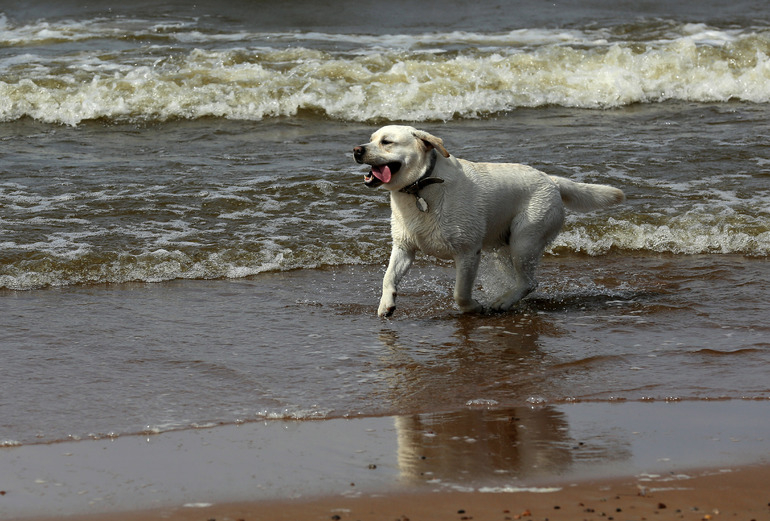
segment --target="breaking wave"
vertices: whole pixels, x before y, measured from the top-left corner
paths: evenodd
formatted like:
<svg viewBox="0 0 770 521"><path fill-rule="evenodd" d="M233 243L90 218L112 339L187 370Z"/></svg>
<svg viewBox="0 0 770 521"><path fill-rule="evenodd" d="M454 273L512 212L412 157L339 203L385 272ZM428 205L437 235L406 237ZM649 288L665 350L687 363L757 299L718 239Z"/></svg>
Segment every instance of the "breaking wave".
<svg viewBox="0 0 770 521"><path fill-rule="evenodd" d="M129 251L100 251L86 247L81 243L28 245L28 252L19 253L19 245L3 243L0 247L9 259L0 272L0 288L19 290L94 283L156 282L178 279L240 278L267 272L352 264L382 266L388 257L390 244L386 222L376 234L380 241L362 241L351 232L350 237L325 244L312 238L284 244L264 237L252 243L226 244L213 251L195 243L170 245L165 249L148 249L140 254ZM665 224L656 224L616 218L594 222L584 219L568 224L549 249L549 254L582 253L590 255L603 255L612 251L681 254L740 254L750 256L770 256L770 231L754 230L754 226L723 222L710 222L686 215Z"/></svg>
<svg viewBox="0 0 770 521"><path fill-rule="evenodd" d="M17 26L0 17L0 43L15 52L0 55L0 121L9 121L27 117L50 123L76 125L85 120L158 121L212 117L251 121L306 113L348 121L406 120L421 121L478 118L523 107L559 106L598 109L671 100L714 102L737 100L761 103L770 102L770 29L724 30L706 26L659 21L632 26L590 30L526 29L491 34L459 32L384 36L308 33L207 33L191 22L155 24L140 20L37 23ZM62 53L42 52L42 46L60 46ZM72 44L89 40L88 51Z"/></svg>

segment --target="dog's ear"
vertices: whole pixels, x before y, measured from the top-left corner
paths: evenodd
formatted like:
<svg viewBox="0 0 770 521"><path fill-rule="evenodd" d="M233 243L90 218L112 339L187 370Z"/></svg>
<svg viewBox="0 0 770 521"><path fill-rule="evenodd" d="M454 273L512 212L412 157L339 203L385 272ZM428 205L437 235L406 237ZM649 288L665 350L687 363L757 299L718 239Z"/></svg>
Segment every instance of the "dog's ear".
<svg viewBox="0 0 770 521"><path fill-rule="evenodd" d="M448 158L450 155L443 145L443 141L441 139L421 130L415 130L413 133L415 137L422 141L426 147L428 151L434 148L438 150L443 156Z"/></svg>

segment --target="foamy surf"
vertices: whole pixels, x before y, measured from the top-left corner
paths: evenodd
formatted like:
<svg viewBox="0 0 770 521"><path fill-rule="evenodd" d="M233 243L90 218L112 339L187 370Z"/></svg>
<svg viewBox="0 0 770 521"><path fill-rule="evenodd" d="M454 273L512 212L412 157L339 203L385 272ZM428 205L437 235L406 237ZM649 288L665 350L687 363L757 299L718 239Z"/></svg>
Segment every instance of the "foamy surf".
<svg viewBox="0 0 770 521"><path fill-rule="evenodd" d="M192 244L183 249L160 249L144 253L91 251L81 244L73 243L67 248L61 243L58 250L51 249L52 245L42 243L22 246L12 243L1 243L0 247L8 254L20 252L16 259L5 265L0 273L0 288L19 290L98 283L157 282L180 279L244 278L262 273L355 264L366 265L379 265L387 258L388 230L382 227L379 242L361 242L352 237L347 241L324 245L300 240L280 246L266 239L261 240L262 244L238 245L223 245L214 252L201 252L199 245ZM756 231L753 226L697 220L690 216L684 216L666 224L654 224L610 217L600 222L575 221L564 229L548 249L548 254L582 253L597 256L612 252L637 253L700 254L739 254L757 257L770 255L770 231ZM30 252L35 259L21 253L23 249Z"/></svg>
<svg viewBox="0 0 770 521"><path fill-rule="evenodd" d="M602 226L591 226L573 219L575 225L567 226L550 247L552 254L561 251L580 252L592 255L601 255L612 251L669 253L674 254L740 254L757 257L770 255L770 234L762 217L740 216L718 216L688 212L661 223L647 222L609 217Z"/></svg>
<svg viewBox="0 0 770 521"><path fill-rule="evenodd" d="M544 108L536 113L644 105L673 130L684 120L675 113L687 102L715 103L732 110L724 101L744 100L742 107L770 101L770 29L761 25L720 27L655 19L623 23L524 28L371 34L365 32L251 31L247 25L214 24L194 17L51 19L20 22L0 16L0 117L10 128L40 125L44 132L26 138L2 137L8 174L0 183L1 253L0 288L28 289L98 283L154 282L178 279L244 278L262 273L348 264L379 265L388 255L387 203L380 193L365 190L354 181L361 174L344 155L382 120L407 120L428 128L441 120L469 126L460 136L447 136L454 154L474 160L545 162L541 169L579 181L597 181L623 188L630 200L608 214L571 214L548 254L662 253L768 255L767 194L758 178L768 173L763 150L753 150L737 172L730 163L683 174L668 171L716 144L703 141L661 153L674 142L670 131L664 137L653 120L641 133L631 131L606 147L607 130L599 129L563 155L560 148L570 142L559 125L527 145L528 130L512 129L525 107ZM253 122L277 127L252 140L239 137ZM186 149L187 135L168 137L165 132L185 123L197 127ZM313 150L284 150L295 141L315 143ZM647 151L614 154L613 146L638 149L643 138ZM365 124L357 137L344 127L352 121ZM510 124L485 123L511 112ZM134 123L142 126L151 139L132 134ZM505 139L505 151L483 141ZM108 138L93 120L115 129ZM713 125L733 122L716 116ZM108 147L94 152L89 142ZM546 142L551 148L527 151ZM314 128L326 143L310 136ZM717 139L734 140L732 131ZM592 150L581 158L580 147Z"/></svg>
<svg viewBox="0 0 770 521"><path fill-rule="evenodd" d="M16 26L0 18L0 43L25 50L22 55L0 57L0 121L10 121L28 117L49 123L76 125L86 120L131 121L162 121L213 117L252 121L310 113L339 120L362 122L385 120L434 121L483 117L524 107L556 106L601 109L667 101L718 102L736 100L760 103L770 101L770 30L763 28L721 30L701 24L678 24L663 21L641 23L631 28L567 29L521 29L500 33L462 32L377 35L364 34L207 32L191 21L156 23L139 20L123 20L118 24L109 20L44 22ZM104 52L81 51L72 42L103 41ZM36 51L43 46L64 47L55 57Z"/></svg>

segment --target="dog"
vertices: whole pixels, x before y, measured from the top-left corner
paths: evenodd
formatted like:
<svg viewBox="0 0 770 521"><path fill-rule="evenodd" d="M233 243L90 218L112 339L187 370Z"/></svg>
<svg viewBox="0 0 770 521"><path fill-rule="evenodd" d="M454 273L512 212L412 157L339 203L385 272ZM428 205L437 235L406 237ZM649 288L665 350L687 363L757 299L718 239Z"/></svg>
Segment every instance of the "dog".
<svg viewBox="0 0 770 521"><path fill-rule="evenodd" d="M373 133L368 143L354 147L353 154L356 163L369 165L371 169L363 178L368 188L384 187L390 192L392 251L383 281L378 316L387 317L395 312L398 285L410 268L417 250L440 259L454 260L456 271L454 299L461 313L469 313L487 311L471 296L482 251L501 251L511 258L508 269L511 285L488 307L491 312L508 310L537 287L535 271L547 245L559 234L564 221L565 207L579 211L600 209L621 203L626 199L622 190L605 185L581 183L546 174L532 167L520 164L473 162L453 157L445 148L442 139L410 126L388 125Z"/></svg>

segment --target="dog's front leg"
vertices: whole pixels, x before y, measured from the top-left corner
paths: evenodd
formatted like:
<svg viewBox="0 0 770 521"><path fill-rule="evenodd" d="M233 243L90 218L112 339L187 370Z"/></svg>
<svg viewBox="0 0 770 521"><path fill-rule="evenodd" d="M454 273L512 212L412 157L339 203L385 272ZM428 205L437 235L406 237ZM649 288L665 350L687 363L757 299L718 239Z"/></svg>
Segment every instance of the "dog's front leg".
<svg viewBox="0 0 770 521"><path fill-rule="evenodd" d="M415 250L405 249L404 247L394 244L392 249L390 261L383 280L383 289L378 311L378 315L382 317L391 316L396 308L395 302L397 294L398 285L403 277L409 270L415 257Z"/></svg>
<svg viewBox="0 0 770 521"><path fill-rule="evenodd" d="M454 298L457 305L462 313L470 313L482 311L482 307L476 300L472 298L472 292L479 265L481 254L480 249L474 253L471 253L456 257L455 261L456 267L456 280L454 292Z"/></svg>

